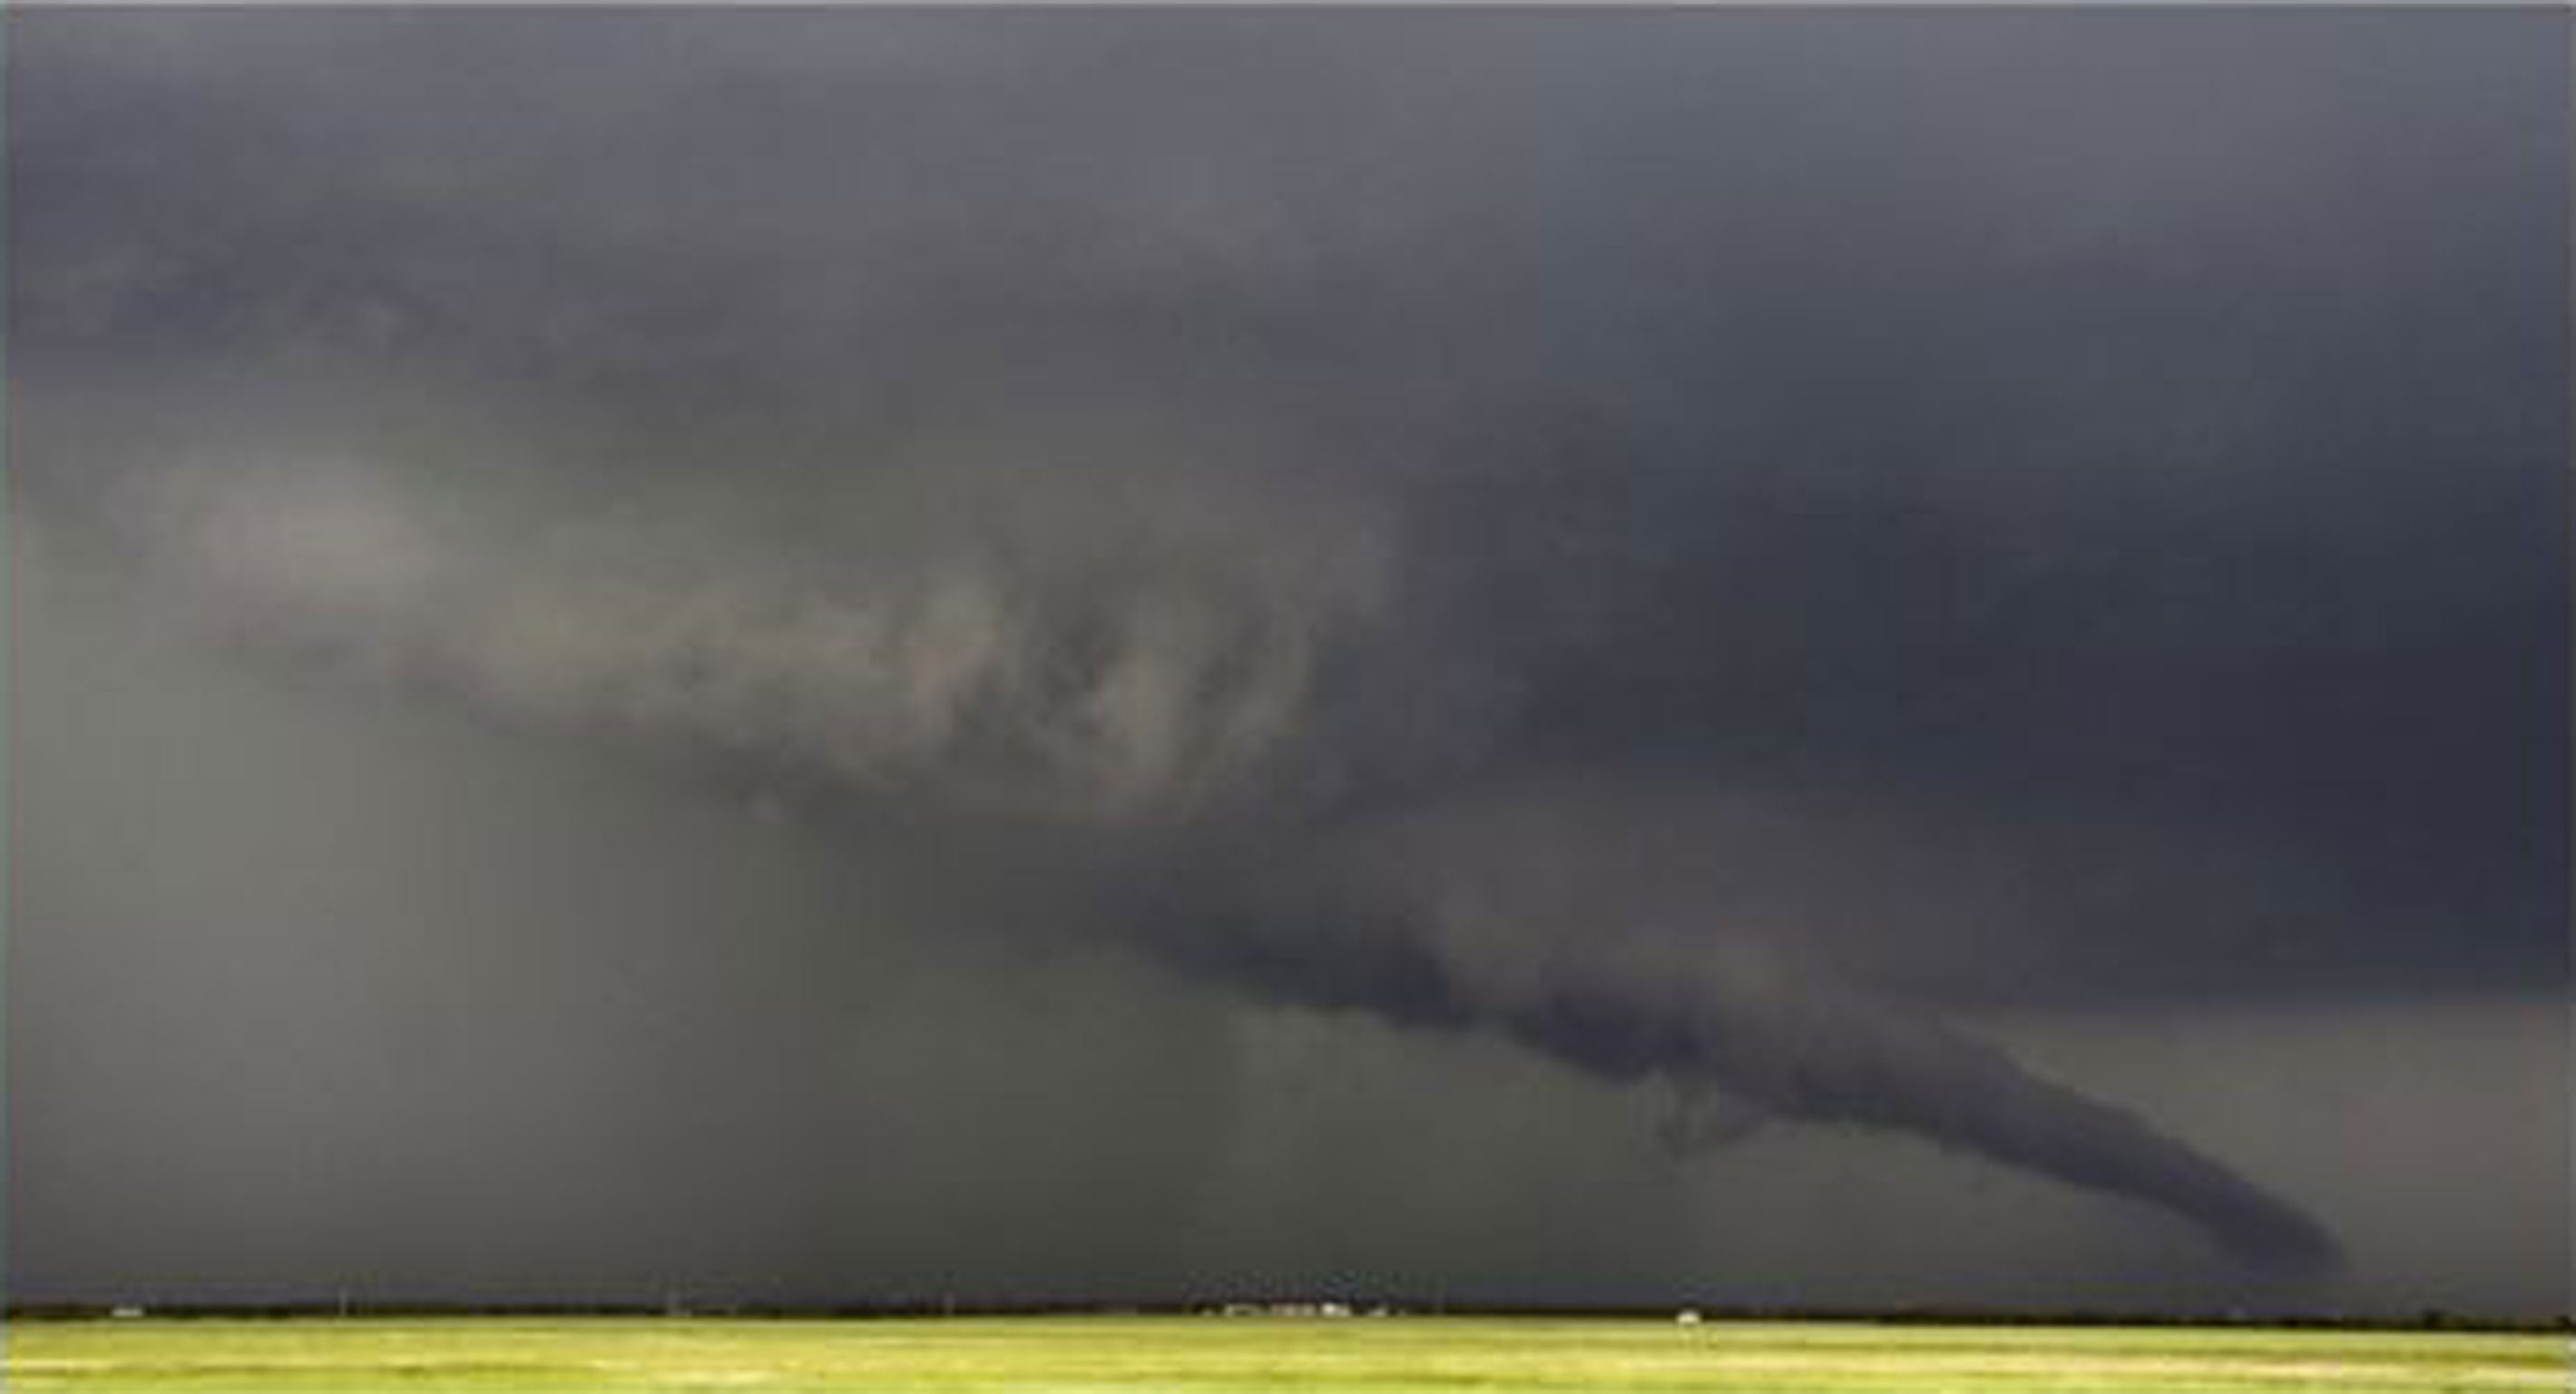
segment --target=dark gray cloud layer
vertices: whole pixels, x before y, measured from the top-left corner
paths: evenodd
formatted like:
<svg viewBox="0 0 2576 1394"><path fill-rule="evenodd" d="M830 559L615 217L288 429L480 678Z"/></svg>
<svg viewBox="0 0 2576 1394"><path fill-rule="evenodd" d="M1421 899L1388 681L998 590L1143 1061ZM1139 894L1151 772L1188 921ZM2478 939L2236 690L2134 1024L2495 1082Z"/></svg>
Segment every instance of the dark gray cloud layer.
<svg viewBox="0 0 2576 1394"><path fill-rule="evenodd" d="M2138 1114L2023 1066L1944 1013L2358 1002L2566 988L2566 20L2535 13L580 13L32 13L10 28L12 482L32 567L116 597L22 621L22 665L109 631L292 684L272 702L384 708L389 772L470 735L617 758L677 807L734 809L912 888L862 930L824 905L750 906L682 957L832 981L833 941L933 944L968 982L1046 981L1047 963L1117 961L1104 1001L1203 989L1503 1041L1600 1082L1667 1081L1679 1139L1734 1139L1765 1116L1889 1131L2175 1212L2245 1256L2312 1271L2336 1246L2302 1206ZM27 855L14 994L140 971L76 912L90 870ZM871 1009L859 986L801 988L781 1014L710 988L701 1028L820 1043ZM69 1053L112 1026L12 1016L20 1117L68 1119ZM21 821L74 823L115 781L41 762ZM115 724L34 691L19 739L98 747ZM644 932L597 906L572 917L559 952L613 963ZM90 1213L78 1182L17 1169L19 1214ZM503 879L570 906L600 871L538 858ZM820 1086L738 1119L747 1137L837 1106ZM471 992L511 957L409 945ZM60 1253L122 1251L147 1230L63 1223ZM1145 1130L1213 1130L1209 1084ZM681 815L627 843L691 857ZM423 1259L422 1282L489 1283L469 1266ZM1132 1254L1103 1283L1171 1271Z"/></svg>

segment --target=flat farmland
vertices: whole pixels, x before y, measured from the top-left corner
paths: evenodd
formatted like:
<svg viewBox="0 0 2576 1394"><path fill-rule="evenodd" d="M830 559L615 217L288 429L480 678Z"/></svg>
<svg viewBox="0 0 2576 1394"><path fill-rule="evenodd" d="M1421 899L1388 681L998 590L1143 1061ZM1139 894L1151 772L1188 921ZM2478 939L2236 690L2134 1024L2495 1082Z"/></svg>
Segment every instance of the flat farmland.
<svg viewBox="0 0 2576 1394"><path fill-rule="evenodd" d="M2350 1394L2569 1390L2569 1342L2562 1335L2179 1328L1951 1326L1448 1317L1325 1319L1073 1316L921 1319L557 1318L36 1320L13 1323L7 1332L6 1386L25 1394L172 1391L757 1391L1156 1391L1160 1394L1298 1389L1380 1394L1465 1390L1770 1391L1993 1394L2337 1390Z"/></svg>

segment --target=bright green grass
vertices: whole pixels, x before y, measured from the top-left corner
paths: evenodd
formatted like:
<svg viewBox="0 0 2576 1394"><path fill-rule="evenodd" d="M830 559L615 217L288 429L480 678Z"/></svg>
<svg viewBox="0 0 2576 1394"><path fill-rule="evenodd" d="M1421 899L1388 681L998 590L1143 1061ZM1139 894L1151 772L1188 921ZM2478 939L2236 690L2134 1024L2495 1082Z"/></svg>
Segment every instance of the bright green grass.
<svg viewBox="0 0 2576 1394"><path fill-rule="evenodd" d="M2014 1328L1724 1323L1690 1327L1641 1320L1149 1318L1072 1317L861 1321L685 1319L147 1320L22 1323L7 1331L6 1383L15 1391L334 1391L873 1391L1032 1391L1191 1394L1318 1390L1391 1394L1455 1390L1744 1391L1791 1394L1861 1391L2100 1394L2325 1390L2370 1394L2570 1389L2568 1341L2554 1336L2228 1329Z"/></svg>

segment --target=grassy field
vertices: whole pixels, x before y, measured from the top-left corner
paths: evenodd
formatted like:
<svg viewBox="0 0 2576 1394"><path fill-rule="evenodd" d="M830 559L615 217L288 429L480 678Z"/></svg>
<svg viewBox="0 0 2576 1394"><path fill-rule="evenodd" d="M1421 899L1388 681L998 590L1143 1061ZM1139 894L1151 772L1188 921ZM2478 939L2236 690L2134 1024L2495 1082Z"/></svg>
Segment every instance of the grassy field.
<svg viewBox="0 0 2576 1394"><path fill-rule="evenodd" d="M1394 1393L1462 1390L1741 1391L1793 1394L1853 1391L1984 1394L2334 1390L2362 1394L2571 1388L2566 1337L2453 1333L1921 1326L1455 1318L1340 1319L1063 1317L853 1321L659 1318L537 1318L35 1321L7 1330L6 1386L28 1394L50 1391L529 1391L1153 1391L1157 1394L1306 1390Z"/></svg>

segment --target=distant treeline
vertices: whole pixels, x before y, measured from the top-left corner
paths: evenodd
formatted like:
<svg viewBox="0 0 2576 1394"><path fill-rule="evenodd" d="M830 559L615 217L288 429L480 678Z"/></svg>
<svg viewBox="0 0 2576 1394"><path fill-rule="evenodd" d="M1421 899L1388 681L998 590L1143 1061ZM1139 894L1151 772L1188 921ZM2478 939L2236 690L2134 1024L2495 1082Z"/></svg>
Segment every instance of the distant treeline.
<svg viewBox="0 0 2576 1394"><path fill-rule="evenodd" d="M1464 1306L1433 1301L1314 1302L1286 1301L1128 1304L900 1299L868 1302L786 1305L618 1301L590 1303L280 1302L140 1304L84 1302L11 1303L4 1311L8 1321L110 1320L146 1316L157 1319L669 1318L684 1317L794 1321L1017 1316L1192 1316L1235 1320L1414 1317L1672 1320L1683 1311L1708 1324L1764 1322L2020 1327L2221 1327L2334 1330L2448 1330L2502 1333L2576 1332L2576 1316L2514 1317L2430 1309L2408 1314L2105 1311L2096 1309L2020 1310L1924 1306L1872 1310L1783 1306Z"/></svg>

